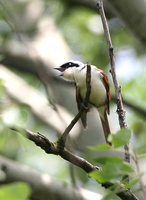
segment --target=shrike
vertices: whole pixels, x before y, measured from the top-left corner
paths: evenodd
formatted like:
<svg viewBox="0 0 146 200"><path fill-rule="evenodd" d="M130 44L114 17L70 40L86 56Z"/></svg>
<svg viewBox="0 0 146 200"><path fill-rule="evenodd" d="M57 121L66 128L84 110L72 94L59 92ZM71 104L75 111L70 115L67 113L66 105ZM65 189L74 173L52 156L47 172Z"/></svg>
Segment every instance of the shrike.
<svg viewBox="0 0 146 200"><path fill-rule="evenodd" d="M110 113L109 102L111 97L108 79L107 76L104 71L100 69L93 65L91 65L91 92L89 100L89 109L82 114L81 118L83 125L85 129L87 128L87 124L86 115L90 108L94 107L98 110L103 128L104 133L106 142L109 144L112 144L107 140L109 133L110 135L110 129L108 121L107 114L109 115ZM70 60L59 67L54 68L58 70L61 72L58 76L62 76L67 80L75 83L76 87L76 98L78 109L80 110L82 104L84 99L85 99L87 89L86 84L86 77L87 65L79 61Z"/></svg>

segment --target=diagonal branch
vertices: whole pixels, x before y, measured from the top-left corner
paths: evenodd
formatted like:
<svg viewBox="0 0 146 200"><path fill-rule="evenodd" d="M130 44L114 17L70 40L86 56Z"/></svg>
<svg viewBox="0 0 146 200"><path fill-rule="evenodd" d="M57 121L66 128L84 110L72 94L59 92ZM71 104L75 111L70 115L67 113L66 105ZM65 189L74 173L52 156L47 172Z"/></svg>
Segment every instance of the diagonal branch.
<svg viewBox="0 0 146 200"><path fill-rule="evenodd" d="M101 168L93 165L83 158L80 157L67 150L66 148L62 149L59 145L58 142L52 143L48 138L43 135L39 133L35 133L22 127L23 126L17 126L15 127L11 127L11 131L12 130L16 131L20 133L25 137L32 141L38 146L42 148L47 154L52 154L61 156L62 158L79 167L85 171L87 173L88 173L95 170L99 170Z"/></svg>
<svg viewBox="0 0 146 200"><path fill-rule="evenodd" d="M39 133L35 133L26 129L21 126L16 126L18 127L13 127L10 129L20 133L25 137L32 141L38 146L42 148L47 154L53 154L61 156L62 158L79 167L85 171L86 173L90 173L92 171L97 170L101 170L101 168L93 165L83 158L80 157L72 153L65 148L64 149L60 149L57 142L55 143L51 142L48 138ZM129 190L124 190L117 194L122 200L127 200L125 199L132 200L138 200L138 198ZM114 185L111 183L103 183L102 186L111 190L112 192L112 188L109 188ZM122 188L122 185L121 186Z"/></svg>

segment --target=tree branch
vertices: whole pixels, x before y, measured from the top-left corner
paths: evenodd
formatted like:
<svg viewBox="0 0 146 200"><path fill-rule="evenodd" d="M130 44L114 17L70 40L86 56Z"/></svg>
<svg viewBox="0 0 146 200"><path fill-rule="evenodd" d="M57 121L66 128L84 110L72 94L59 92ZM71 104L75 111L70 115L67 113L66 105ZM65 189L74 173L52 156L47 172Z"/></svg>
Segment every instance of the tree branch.
<svg viewBox="0 0 146 200"><path fill-rule="evenodd" d="M85 171L86 173L90 173L92 171L101 169L102 168L93 165L83 158L80 157L72 153L65 148L62 149L62 145L61 147L59 142L58 144L58 141L54 143L49 140L48 138L43 135L39 133L35 133L20 126L15 126L17 127L12 127L9 129L16 131L20 133L25 137L32 141L38 146L42 148L47 154L52 154L61 156L64 159L79 167Z"/></svg>
<svg viewBox="0 0 146 200"><path fill-rule="evenodd" d="M109 29L106 18L103 5L103 0L99 0L97 5L99 10L100 15L102 20L104 30L107 42L109 50L109 54L111 67L111 72L114 85L115 89L116 98L117 108L117 113L119 117L119 123L121 128L127 128L127 125L125 119L125 111L123 105L121 93L121 87L119 85L117 78L115 69L115 65L114 50L112 43L110 34ZM130 144L128 144L124 146L125 152L125 156L124 160L129 163L130 162L129 145Z"/></svg>
<svg viewBox="0 0 146 200"><path fill-rule="evenodd" d="M135 196L136 195L132 193L131 190L127 190L129 189L125 190L123 186L125 185L120 184L122 185L117 185L122 191L118 193L117 192L117 196L118 196L123 200L140 200ZM103 184L102 185L102 186L108 189L110 189L111 186L112 188L113 184L111 183L105 183Z"/></svg>
<svg viewBox="0 0 146 200"><path fill-rule="evenodd" d="M58 146L58 142L54 143L52 142L46 137L39 133L35 133L20 126L16 126L18 127L13 127L10 129L20 133L25 137L32 141L38 146L42 148L47 154L52 154L61 156L62 158L79 167L85 171L87 173L89 173L95 170L101 170L101 168L93 165L83 158L80 157L72 153L65 148L63 149ZM130 190L126 190L126 192L123 187L123 191L116 194L123 200L138 200L138 199ZM111 183L103 183L102 186L112 191L112 188L113 184ZM121 187L122 189L122 184ZM17 179L16 177L15 179ZM19 181L18 179L17 181Z"/></svg>

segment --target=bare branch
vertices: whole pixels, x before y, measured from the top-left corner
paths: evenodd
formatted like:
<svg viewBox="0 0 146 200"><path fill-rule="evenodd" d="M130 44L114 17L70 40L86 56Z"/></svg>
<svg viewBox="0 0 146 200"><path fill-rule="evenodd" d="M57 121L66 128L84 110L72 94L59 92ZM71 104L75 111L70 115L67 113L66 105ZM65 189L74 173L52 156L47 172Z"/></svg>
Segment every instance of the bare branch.
<svg viewBox="0 0 146 200"><path fill-rule="evenodd" d="M113 51L114 49L112 43L110 34L109 29L106 18L104 11L103 4L102 0L99 0L98 5L98 6L102 21L105 33L108 46L109 50L109 54L111 67L111 72L113 80L113 81L115 88L116 98L117 108L117 112L119 116L119 121L121 129L122 127L127 128L127 125L125 121L125 112L123 106L121 94L121 87L119 85L116 74L115 68L115 64L114 51Z"/></svg>
<svg viewBox="0 0 146 200"><path fill-rule="evenodd" d="M103 5L103 0L99 0L97 6L98 6L102 21L106 38L109 50L109 54L111 67L110 73L111 72L115 89L116 97L117 109L117 113L119 117L119 123L121 128L127 128L127 125L125 119L125 111L123 105L121 93L121 87L119 85L117 78L115 69L115 65L114 50L112 43L110 34L109 29L106 18ZM130 144L128 144L124 146L125 152L125 156L124 160L129 163L130 163L129 145Z"/></svg>
<svg viewBox="0 0 146 200"><path fill-rule="evenodd" d="M43 135L39 133L35 133L20 126L16 126L18 127L11 127L11 131L12 130L19 132L25 137L32 141L38 146L42 148L47 154L52 154L61 156L62 158L79 167L85 171L87 173L102 168L93 165L83 158L80 157L72 153L65 148L62 149L62 147L60 143L58 141L54 143L49 140L48 138Z"/></svg>

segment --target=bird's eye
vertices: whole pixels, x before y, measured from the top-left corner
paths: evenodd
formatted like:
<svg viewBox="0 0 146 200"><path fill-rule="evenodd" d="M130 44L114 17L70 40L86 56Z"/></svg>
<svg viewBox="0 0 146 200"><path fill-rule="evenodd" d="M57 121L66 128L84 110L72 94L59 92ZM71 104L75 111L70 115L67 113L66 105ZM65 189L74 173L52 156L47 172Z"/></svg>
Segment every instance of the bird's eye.
<svg viewBox="0 0 146 200"><path fill-rule="evenodd" d="M68 64L71 65L71 62Z"/></svg>

